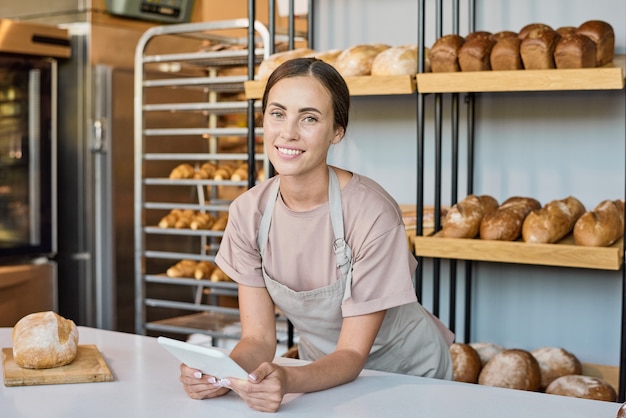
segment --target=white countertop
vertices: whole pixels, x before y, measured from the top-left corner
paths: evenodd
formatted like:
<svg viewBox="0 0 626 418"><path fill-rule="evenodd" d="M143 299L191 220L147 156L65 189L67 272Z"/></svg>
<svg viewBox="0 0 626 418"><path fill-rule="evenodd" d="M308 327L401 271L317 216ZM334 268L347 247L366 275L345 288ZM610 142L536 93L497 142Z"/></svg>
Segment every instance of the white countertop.
<svg viewBox="0 0 626 418"><path fill-rule="evenodd" d="M254 412L235 394L231 393L221 398L199 401L188 398L178 380L179 361L158 345L155 338L83 327L79 327L80 344L96 344L116 379L112 382L10 387L2 386L0 397L0 414L1 418L24 417L133 417L186 417L269 417L267 413ZM515 390L368 371L364 371L358 379L347 385L321 392L286 397L277 417L365 417L486 418L547 417L615 418L620 404L580 399ZM0 347L11 347L11 328L0 328ZM290 359L279 359L285 362L298 362Z"/></svg>

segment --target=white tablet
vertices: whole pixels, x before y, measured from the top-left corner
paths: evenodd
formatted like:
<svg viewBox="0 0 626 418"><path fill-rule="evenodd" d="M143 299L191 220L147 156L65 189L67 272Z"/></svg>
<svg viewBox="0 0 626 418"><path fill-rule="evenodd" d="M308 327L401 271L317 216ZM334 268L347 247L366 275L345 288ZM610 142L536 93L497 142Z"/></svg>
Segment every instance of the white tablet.
<svg viewBox="0 0 626 418"><path fill-rule="evenodd" d="M192 368L197 369L208 375L218 378L225 378L230 377L248 380L248 373L224 352L213 348L197 345L161 336L157 340L159 344L169 351L183 363Z"/></svg>

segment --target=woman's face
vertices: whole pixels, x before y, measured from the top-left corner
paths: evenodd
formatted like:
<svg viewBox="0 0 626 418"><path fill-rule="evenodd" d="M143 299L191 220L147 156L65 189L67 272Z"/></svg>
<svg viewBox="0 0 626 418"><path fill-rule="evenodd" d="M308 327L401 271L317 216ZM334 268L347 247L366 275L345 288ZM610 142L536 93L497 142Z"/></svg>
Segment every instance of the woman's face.
<svg viewBox="0 0 626 418"><path fill-rule="evenodd" d="M339 142L343 136L343 129L334 129L334 116L331 98L328 92L316 78L307 76L285 78L276 83L269 92L263 123L265 148L271 162L278 173L282 176L304 176L315 172L321 168L326 169L327 152L331 144Z"/></svg>

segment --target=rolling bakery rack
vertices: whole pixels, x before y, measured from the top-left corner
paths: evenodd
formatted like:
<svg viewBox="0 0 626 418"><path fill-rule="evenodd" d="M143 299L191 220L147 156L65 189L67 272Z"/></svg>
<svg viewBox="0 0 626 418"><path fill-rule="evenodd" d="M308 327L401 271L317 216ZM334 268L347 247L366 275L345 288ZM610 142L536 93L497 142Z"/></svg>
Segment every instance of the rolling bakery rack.
<svg viewBox="0 0 626 418"><path fill-rule="evenodd" d="M153 27L145 32L138 42L135 59L134 145L135 149L134 188L136 327L137 334L157 333L180 334L200 333L211 335L214 345L219 338L241 338L230 326L240 321L236 303L237 285L231 281L198 280L191 275L171 277L165 274L169 267L182 260L213 262L224 229L198 229L156 226L161 218L176 208L215 216L227 214L229 203L239 194L255 184L260 173L268 171L268 162L257 139L262 132L254 124L256 104L242 97L244 82L253 77L254 66L269 56L267 27L258 22L249 23L248 18L224 21L180 24ZM247 175L237 179L195 178L191 177L173 178L170 174L177 165L187 163L196 170L207 161L219 167L222 163L247 165Z"/></svg>

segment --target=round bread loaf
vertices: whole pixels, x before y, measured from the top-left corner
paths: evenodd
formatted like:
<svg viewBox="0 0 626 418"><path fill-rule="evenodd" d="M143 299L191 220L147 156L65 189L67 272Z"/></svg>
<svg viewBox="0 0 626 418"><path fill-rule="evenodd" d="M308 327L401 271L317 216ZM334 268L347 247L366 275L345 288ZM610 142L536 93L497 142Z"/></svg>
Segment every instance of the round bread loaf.
<svg viewBox="0 0 626 418"><path fill-rule="evenodd" d="M605 401L615 402L617 397L615 389L603 379L595 377L580 375L569 375L562 376L554 380L547 388L545 392L550 394Z"/></svg>
<svg viewBox="0 0 626 418"><path fill-rule="evenodd" d="M371 68L371 76L402 75L413 75L417 73L418 67L418 54L417 45L403 45L389 48L379 53L373 60Z"/></svg>
<svg viewBox="0 0 626 418"><path fill-rule="evenodd" d="M626 418L626 402L622 404L617 413L617 414L616 418Z"/></svg>
<svg viewBox="0 0 626 418"><path fill-rule="evenodd" d="M12 332L13 356L14 360L20 367L32 369L42 369L62 366L71 363L76 357L78 345L78 329L73 321L65 318L51 311L33 313L25 316L16 323Z"/></svg>
<svg viewBox="0 0 626 418"><path fill-rule="evenodd" d="M278 52L273 54L263 61L261 63L258 68L257 75L259 79L263 79L268 78L277 67L286 61L293 59L312 55L315 51L309 48L296 48L296 49Z"/></svg>
<svg viewBox="0 0 626 418"><path fill-rule="evenodd" d="M541 377L538 362L531 353L527 351L519 349L507 349L495 355L490 361L489 360L480 373L478 383L482 385L523 390L532 391L536 391L539 389Z"/></svg>
<svg viewBox="0 0 626 418"><path fill-rule="evenodd" d="M361 45L357 45L344 50L341 53L337 58L335 63L335 67L340 74L345 77L356 76L364 76L371 75L372 64L377 55L383 51L390 48L390 46L385 44L365 44Z"/></svg>
<svg viewBox="0 0 626 418"><path fill-rule="evenodd" d="M477 383L479 374L482 366L479 355L469 344L457 343L453 343L450 347L450 351L453 367L453 379L456 381L470 383Z"/></svg>
<svg viewBox="0 0 626 418"><path fill-rule="evenodd" d="M543 391L556 379L562 376L569 375L577 375L582 374L582 365L578 358L573 354L562 348L554 347L543 347L530 351L535 358L539 365L541 373L541 382L540 389Z"/></svg>
<svg viewBox="0 0 626 418"><path fill-rule="evenodd" d="M497 354L505 350L505 347L497 344L486 342L474 342L469 344L478 354L480 358L482 367Z"/></svg>

